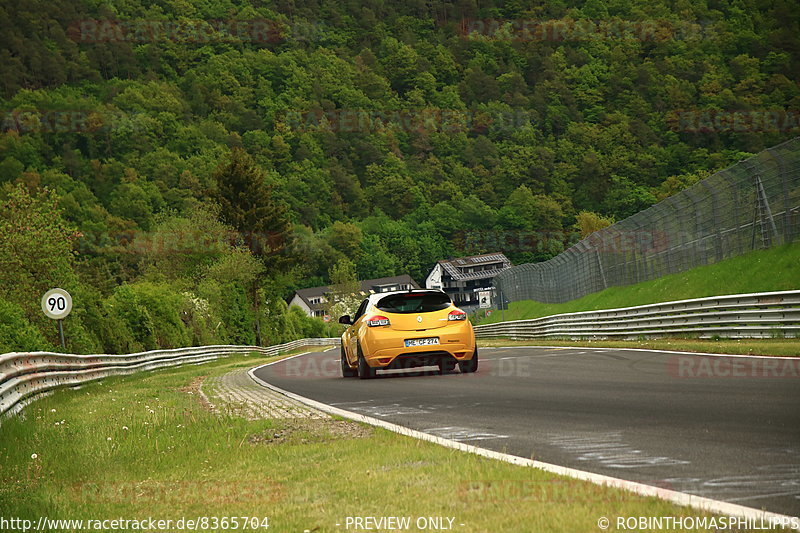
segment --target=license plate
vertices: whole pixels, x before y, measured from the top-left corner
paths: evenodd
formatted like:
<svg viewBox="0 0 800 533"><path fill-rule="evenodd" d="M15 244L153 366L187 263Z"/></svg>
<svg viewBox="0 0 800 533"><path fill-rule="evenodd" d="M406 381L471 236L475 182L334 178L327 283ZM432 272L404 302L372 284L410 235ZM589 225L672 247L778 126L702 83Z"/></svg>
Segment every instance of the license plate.
<svg viewBox="0 0 800 533"><path fill-rule="evenodd" d="M439 345L439 338L420 338L418 339L405 339L405 346L408 347L430 345Z"/></svg>

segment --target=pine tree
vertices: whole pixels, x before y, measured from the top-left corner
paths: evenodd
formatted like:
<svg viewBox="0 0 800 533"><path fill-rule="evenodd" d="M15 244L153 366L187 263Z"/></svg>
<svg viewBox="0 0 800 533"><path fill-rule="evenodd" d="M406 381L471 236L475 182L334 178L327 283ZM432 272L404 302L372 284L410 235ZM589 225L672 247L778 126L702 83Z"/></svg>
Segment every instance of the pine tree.
<svg viewBox="0 0 800 533"><path fill-rule="evenodd" d="M272 186L268 182L264 173L243 149L234 147L227 162L220 165L214 173L216 190L212 197L220 204L220 217L237 231L236 241L246 246L253 254L264 262L267 274L282 270L289 263L286 253L290 227L286 214L286 208L274 199ZM261 345L260 310L260 294L259 287L263 281L261 276L253 281L251 291L256 320L256 343Z"/></svg>
<svg viewBox="0 0 800 533"><path fill-rule="evenodd" d="M262 260L269 269L280 269L285 263L290 227L285 206L275 200L272 186L268 183L266 175L244 149L234 147L227 162L220 165L214 173L214 179L217 188L212 197L219 203L221 219L238 231L238 238L254 255Z"/></svg>

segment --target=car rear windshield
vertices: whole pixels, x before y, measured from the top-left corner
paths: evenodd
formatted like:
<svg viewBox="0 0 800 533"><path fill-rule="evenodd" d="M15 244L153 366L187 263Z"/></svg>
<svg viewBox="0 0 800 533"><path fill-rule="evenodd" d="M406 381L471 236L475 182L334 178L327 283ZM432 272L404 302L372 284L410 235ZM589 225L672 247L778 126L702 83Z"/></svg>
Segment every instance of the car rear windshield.
<svg viewBox="0 0 800 533"><path fill-rule="evenodd" d="M376 307L382 311L390 313L416 313L437 311L445 309L451 305L451 300L446 294L433 292L431 293L406 293L394 294L383 298L377 302Z"/></svg>

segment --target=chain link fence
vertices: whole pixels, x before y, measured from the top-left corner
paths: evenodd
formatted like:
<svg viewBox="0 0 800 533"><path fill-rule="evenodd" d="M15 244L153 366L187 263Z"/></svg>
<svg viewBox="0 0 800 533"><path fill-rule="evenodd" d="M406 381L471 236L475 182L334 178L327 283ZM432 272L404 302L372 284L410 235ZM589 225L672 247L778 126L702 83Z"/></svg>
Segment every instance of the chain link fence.
<svg viewBox="0 0 800 533"><path fill-rule="evenodd" d="M727 259L754 250L791 242L800 235L800 137L767 150L715 174L647 209L590 235L554 258L545 262L519 265L503 272L495 278L495 284L508 301L531 300L548 303L561 303L613 286L633 284Z"/></svg>

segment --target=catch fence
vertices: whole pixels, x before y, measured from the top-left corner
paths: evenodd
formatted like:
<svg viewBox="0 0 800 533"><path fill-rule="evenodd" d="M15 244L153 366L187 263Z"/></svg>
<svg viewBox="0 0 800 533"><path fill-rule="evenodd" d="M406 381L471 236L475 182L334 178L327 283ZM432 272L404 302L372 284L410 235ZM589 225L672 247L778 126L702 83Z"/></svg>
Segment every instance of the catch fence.
<svg viewBox="0 0 800 533"><path fill-rule="evenodd" d="M525 264L510 268L495 277L495 285L507 301L532 300L548 303L563 303L609 287L633 284L717 262L754 250L794 241L800 234L800 138L796 138L751 157L713 175L645 210L590 235L557 256L545 262Z"/></svg>

